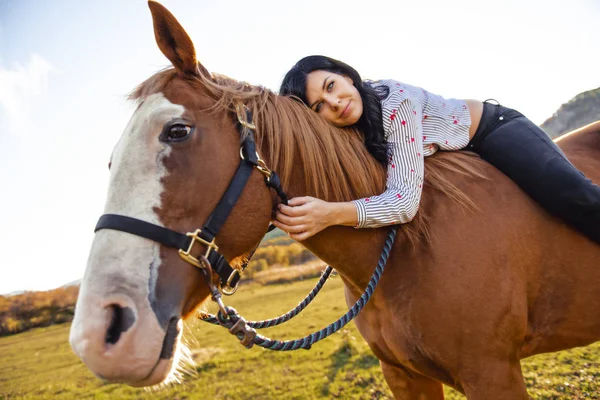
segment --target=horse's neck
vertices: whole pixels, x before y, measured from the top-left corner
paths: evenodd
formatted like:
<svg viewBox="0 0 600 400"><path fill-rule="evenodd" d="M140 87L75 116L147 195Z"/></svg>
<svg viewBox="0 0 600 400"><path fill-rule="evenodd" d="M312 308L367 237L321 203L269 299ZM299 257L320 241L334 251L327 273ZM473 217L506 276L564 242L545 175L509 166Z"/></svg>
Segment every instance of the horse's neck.
<svg viewBox="0 0 600 400"><path fill-rule="evenodd" d="M351 227L334 226L327 229L302 243L316 255L339 272L345 279L347 283L359 292L365 289L375 269L380 258L388 231L384 229L366 229L356 230Z"/></svg>
<svg viewBox="0 0 600 400"><path fill-rule="evenodd" d="M386 229L362 229L358 230L348 226L333 226L302 242L304 246L325 262L334 268L345 278L347 282L361 291L365 288L378 262L387 233ZM304 184L305 180L304 173L301 169L296 169L291 178L288 190L290 197L302 196L308 194Z"/></svg>

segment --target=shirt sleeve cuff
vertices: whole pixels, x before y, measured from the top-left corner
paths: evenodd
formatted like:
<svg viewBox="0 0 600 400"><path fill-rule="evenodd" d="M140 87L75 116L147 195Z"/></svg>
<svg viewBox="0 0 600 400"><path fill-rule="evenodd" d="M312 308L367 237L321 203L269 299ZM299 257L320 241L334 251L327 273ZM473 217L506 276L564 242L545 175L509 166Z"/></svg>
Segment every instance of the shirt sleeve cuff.
<svg viewBox="0 0 600 400"><path fill-rule="evenodd" d="M354 228L363 228L365 224L366 220L366 210L365 206L360 199L351 201L355 204L357 212L357 224Z"/></svg>

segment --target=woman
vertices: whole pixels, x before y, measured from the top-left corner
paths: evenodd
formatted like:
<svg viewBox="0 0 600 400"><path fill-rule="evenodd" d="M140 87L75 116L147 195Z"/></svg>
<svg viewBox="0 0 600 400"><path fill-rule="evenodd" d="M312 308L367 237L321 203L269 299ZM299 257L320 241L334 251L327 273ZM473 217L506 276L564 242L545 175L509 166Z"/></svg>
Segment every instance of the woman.
<svg viewBox="0 0 600 400"><path fill-rule="evenodd" d="M341 127L355 126L364 133L366 149L388 169L387 191L377 196L340 203L332 203L310 197L291 198L288 206L280 205L274 224L299 242L332 225L346 225L358 228L371 228L411 221L417 212L421 196L424 172L424 157L434 154L438 150L455 150L466 149L476 152L511 178L535 200L600 244L600 187L594 184L572 165L562 152L542 130L517 111L495 104L473 100L446 99L419 88L391 80L373 82L363 81L357 71L345 63L323 56L307 56L300 61L285 75L279 94L296 97L332 124Z"/></svg>

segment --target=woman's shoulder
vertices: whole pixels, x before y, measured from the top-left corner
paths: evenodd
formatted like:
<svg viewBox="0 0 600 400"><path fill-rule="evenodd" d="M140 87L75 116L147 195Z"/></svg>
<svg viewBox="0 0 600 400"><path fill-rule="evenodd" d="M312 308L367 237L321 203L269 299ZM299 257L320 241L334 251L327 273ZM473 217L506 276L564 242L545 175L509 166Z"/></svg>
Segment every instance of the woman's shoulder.
<svg viewBox="0 0 600 400"><path fill-rule="evenodd" d="M365 82L369 84L371 87L375 88L386 87L391 89L391 88L395 87L397 83L401 83L399 82L394 80L388 79L381 79L379 80L365 80Z"/></svg>
<svg viewBox="0 0 600 400"><path fill-rule="evenodd" d="M414 87L392 79L383 79L385 80L373 81L372 85L375 91L379 93L383 93L386 95L380 95L380 99L382 110L392 111L405 102L417 102L420 93L418 88Z"/></svg>
<svg viewBox="0 0 600 400"><path fill-rule="evenodd" d="M375 92L377 94L383 109L388 108L393 105L388 103L398 103L398 88L401 83L397 81L390 79L382 79L380 80L369 80L365 81Z"/></svg>
<svg viewBox="0 0 600 400"><path fill-rule="evenodd" d="M388 100L392 99L399 100L403 100L409 98L417 98L422 96L426 92L424 89L395 80L391 79L383 79L376 81L370 81L370 85L376 89L379 88L385 88L388 94L384 100Z"/></svg>
<svg viewBox="0 0 600 400"><path fill-rule="evenodd" d="M418 89L416 86L410 85L400 81L392 79L381 79L379 80L366 80L365 82L369 83L372 86L385 86L391 89L397 89L401 87L415 88Z"/></svg>

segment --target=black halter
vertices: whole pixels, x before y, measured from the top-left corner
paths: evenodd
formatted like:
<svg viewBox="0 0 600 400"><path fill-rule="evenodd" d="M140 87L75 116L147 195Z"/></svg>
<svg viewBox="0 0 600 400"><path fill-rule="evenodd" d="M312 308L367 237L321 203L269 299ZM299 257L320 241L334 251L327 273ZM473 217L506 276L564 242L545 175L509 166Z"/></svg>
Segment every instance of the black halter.
<svg viewBox="0 0 600 400"><path fill-rule="evenodd" d="M257 153L253 132L256 128L252 121L252 114L247 110L245 120L238 115L240 135L247 134L240 148L241 162L229 186L203 228L184 234L144 221L127 216L112 214L105 214L100 217L95 228L95 232L102 229L111 229L125 232L146 238L160 243L165 246L178 249L181 257L186 261L199 268L203 268L201 261L192 255L194 244L199 243L205 245L207 249L204 255L210 263L212 268L220 277L221 289L224 294L234 294L241 276L241 272L247 265L256 248L252 252L240 270L231 267L228 261L218 251L215 238L241 194L254 168L260 171L265 177L265 182L267 186L275 190L283 203L287 204L288 199L281 187L280 179L274 171L269 170L264 162ZM269 231L275 228L272 224Z"/></svg>

